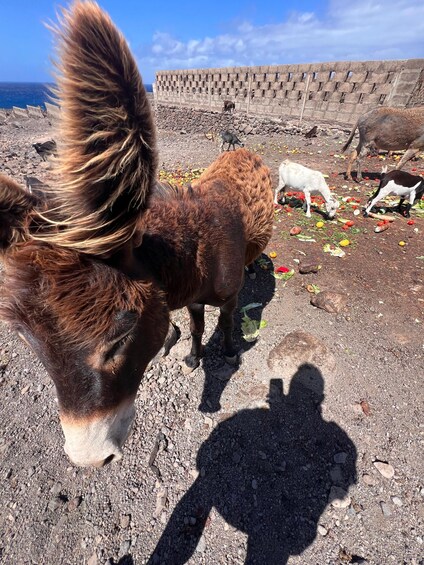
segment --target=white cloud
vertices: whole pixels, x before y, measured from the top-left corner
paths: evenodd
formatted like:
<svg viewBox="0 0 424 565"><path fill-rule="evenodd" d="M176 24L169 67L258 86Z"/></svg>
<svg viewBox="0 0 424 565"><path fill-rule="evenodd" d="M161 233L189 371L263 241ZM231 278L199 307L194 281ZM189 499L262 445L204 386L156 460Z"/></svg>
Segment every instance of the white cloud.
<svg viewBox="0 0 424 565"><path fill-rule="evenodd" d="M331 0L325 15L320 17L311 12L293 13L283 22L256 27L252 22L244 22L236 27L233 34L225 34L214 37L194 38L184 42L162 32L155 33L152 43L139 59L140 68L148 79L157 70L274 64L317 62L344 60L400 59L419 57L423 55L424 27L424 4L411 0L386 0L379 3L366 0L350 3L340 0Z"/></svg>

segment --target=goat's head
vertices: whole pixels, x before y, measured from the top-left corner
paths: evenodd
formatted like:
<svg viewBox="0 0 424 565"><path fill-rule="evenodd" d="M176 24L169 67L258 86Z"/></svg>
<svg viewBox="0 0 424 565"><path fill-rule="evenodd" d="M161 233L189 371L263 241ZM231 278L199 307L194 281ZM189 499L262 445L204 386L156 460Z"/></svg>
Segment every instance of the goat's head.
<svg viewBox="0 0 424 565"><path fill-rule="evenodd" d="M340 205L338 201L332 198L330 198L325 204L328 217L331 219L335 217L337 211Z"/></svg>
<svg viewBox="0 0 424 565"><path fill-rule="evenodd" d="M99 465L119 457L134 416L134 398L143 373L148 363L158 352L166 336L168 324L168 311L164 296L152 283L141 283L130 278L138 267L132 251L142 237L138 227L156 177L157 159L155 145L155 132L149 103L135 63L125 41L108 18L95 3L76 3L62 18L63 28L59 33L60 73L57 80L61 111L61 145L57 164L60 180L43 203L10 180L0 177L0 244L5 266L5 277L2 285L0 314L33 349L45 366L56 386L66 450L72 461L80 465Z"/></svg>

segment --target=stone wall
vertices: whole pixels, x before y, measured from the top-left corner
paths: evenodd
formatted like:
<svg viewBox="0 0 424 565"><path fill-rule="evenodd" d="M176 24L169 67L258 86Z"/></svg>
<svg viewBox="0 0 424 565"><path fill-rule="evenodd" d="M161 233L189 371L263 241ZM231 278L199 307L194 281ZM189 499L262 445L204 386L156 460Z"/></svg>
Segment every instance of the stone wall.
<svg viewBox="0 0 424 565"><path fill-rule="evenodd" d="M168 106L213 112L223 112L224 101L234 102L236 112L249 117L291 119L300 122L305 119L348 125L355 123L358 116L379 105L405 107L424 104L424 58L396 61L345 62L289 65L170 71L157 72L154 88L155 102L160 116L160 107Z"/></svg>
<svg viewBox="0 0 424 565"><path fill-rule="evenodd" d="M300 126L297 121L289 119L271 118L256 116L248 116L242 113L227 113L182 107L159 105L156 109L156 122L159 129L178 131L189 134L197 133L212 134L217 134L221 131L228 130L242 135L255 134L278 134L283 133L287 134L306 133L315 124L308 119L304 120ZM349 128L333 124L331 129L343 129L348 132Z"/></svg>

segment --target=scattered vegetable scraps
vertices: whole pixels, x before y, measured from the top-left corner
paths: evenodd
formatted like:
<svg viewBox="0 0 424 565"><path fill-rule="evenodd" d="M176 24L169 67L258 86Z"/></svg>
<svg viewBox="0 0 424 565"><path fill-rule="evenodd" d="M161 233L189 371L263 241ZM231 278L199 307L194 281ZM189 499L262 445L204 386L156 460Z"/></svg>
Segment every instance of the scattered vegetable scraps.
<svg viewBox="0 0 424 565"><path fill-rule="evenodd" d="M287 281L288 280L294 275L295 271L292 269L293 270L288 270L280 271L279 269L286 269L286 267L280 267L280 268L276 270L276 272L272 273L275 278L281 280Z"/></svg>
<svg viewBox="0 0 424 565"><path fill-rule="evenodd" d="M327 252L331 254L333 256L339 257L343 257L346 255L345 251L344 251L338 247L333 247L329 244L325 244L323 248L323 251L327 253Z"/></svg>
<svg viewBox="0 0 424 565"><path fill-rule="evenodd" d="M248 311L255 308L261 307L263 303L250 303L239 310L243 316L242 320L241 327L243 334L243 339L248 342L254 342L258 338L260 330L267 326L267 321L263 320L258 321L250 318L247 314L247 310Z"/></svg>
<svg viewBox="0 0 424 565"><path fill-rule="evenodd" d="M318 285L314 284L308 284L306 288L309 293L313 294L317 294L320 292L320 288Z"/></svg>

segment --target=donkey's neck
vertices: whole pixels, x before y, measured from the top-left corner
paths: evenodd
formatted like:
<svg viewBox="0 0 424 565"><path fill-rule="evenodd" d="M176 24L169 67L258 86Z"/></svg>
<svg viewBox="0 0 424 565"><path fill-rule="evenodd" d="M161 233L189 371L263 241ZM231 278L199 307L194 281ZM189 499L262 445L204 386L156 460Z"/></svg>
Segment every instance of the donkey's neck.
<svg viewBox="0 0 424 565"><path fill-rule="evenodd" d="M162 288L167 294L168 304L171 309L178 308L190 302L201 286L206 274L203 265L205 257L199 251L200 240L199 233L206 220L206 212L200 208L200 203L197 199L183 198L171 193L169 199L153 199L143 218L141 225L143 236L141 245L134 250L134 256L144 278L152 280Z"/></svg>

